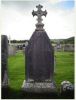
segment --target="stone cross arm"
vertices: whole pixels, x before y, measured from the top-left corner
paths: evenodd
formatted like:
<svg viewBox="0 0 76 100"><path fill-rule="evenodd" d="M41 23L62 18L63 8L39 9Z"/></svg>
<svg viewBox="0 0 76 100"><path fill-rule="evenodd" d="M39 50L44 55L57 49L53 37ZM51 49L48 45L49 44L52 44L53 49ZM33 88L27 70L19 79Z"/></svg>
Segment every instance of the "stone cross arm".
<svg viewBox="0 0 76 100"><path fill-rule="evenodd" d="M37 16L37 15L36 11L33 10L32 14L33 16Z"/></svg>
<svg viewBox="0 0 76 100"><path fill-rule="evenodd" d="M46 18L47 13L46 9L44 12L43 10L43 14Z"/></svg>

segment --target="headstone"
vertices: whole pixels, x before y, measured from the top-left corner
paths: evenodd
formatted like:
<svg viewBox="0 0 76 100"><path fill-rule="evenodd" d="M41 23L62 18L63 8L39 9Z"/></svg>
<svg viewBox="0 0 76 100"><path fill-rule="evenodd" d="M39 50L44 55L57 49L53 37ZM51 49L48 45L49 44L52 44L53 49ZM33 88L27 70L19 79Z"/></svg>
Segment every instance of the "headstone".
<svg viewBox="0 0 76 100"><path fill-rule="evenodd" d="M28 44L28 43L26 40L25 44L25 48Z"/></svg>
<svg viewBox="0 0 76 100"><path fill-rule="evenodd" d="M25 55L25 50L28 45L28 40L27 42L26 40L25 45L23 48L23 52Z"/></svg>
<svg viewBox="0 0 76 100"><path fill-rule="evenodd" d="M9 39L8 50L8 55L11 56L16 54L17 48L14 44L11 43L11 39L9 35Z"/></svg>
<svg viewBox="0 0 76 100"><path fill-rule="evenodd" d="M58 51L62 51L62 44L61 46L60 41L58 41L55 48L57 52Z"/></svg>
<svg viewBox="0 0 76 100"><path fill-rule="evenodd" d="M74 44L65 44L64 47L64 51L70 51L74 52Z"/></svg>
<svg viewBox="0 0 76 100"><path fill-rule="evenodd" d="M16 54L17 49L18 48L14 45L9 44L8 47L8 55L11 56Z"/></svg>
<svg viewBox="0 0 76 100"><path fill-rule="evenodd" d="M4 88L8 87L8 79L7 70L8 56L8 39L6 35L2 35L1 38L1 78L2 84L2 88Z"/></svg>
<svg viewBox="0 0 76 100"><path fill-rule="evenodd" d="M54 56L54 73L56 73L56 56Z"/></svg>
<svg viewBox="0 0 76 100"><path fill-rule="evenodd" d="M42 22L42 18L43 14L45 17L47 13L46 9L45 11L42 11L41 9L43 6L39 4L38 6L35 6L39 9L36 11L33 10L32 15L35 16L35 14L38 18L37 21L38 19L38 23L36 25L36 29L31 38L27 47L26 48L25 52L26 60L26 81L23 82L22 88L24 91L31 92L54 92L56 91L56 87L54 81L53 82L54 68L54 51L52 45L51 45L49 37L48 38L47 34L43 28L44 24Z"/></svg>
<svg viewBox="0 0 76 100"><path fill-rule="evenodd" d="M74 86L71 82L67 81L62 81L64 82L61 82L60 92L62 96L69 98L72 98L70 99L74 98Z"/></svg>

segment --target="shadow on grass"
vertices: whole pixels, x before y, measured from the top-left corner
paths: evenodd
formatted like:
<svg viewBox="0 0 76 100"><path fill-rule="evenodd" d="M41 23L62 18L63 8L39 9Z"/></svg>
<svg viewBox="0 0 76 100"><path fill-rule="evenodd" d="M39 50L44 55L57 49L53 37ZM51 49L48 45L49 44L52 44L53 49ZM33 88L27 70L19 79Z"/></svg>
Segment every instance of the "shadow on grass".
<svg viewBox="0 0 76 100"><path fill-rule="evenodd" d="M68 93L68 95L66 94L50 93L27 93L20 90L15 90L11 88L2 88L2 96L1 94L3 100L4 99L73 99L74 98L74 94L72 91L72 94Z"/></svg>
<svg viewBox="0 0 76 100"><path fill-rule="evenodd" d="M1 91L2 94L1 95L2 99L19 99L21 95L21 91L17 90L15 90L11 88L7 87L9 88L2 88L2 93Z"/></svg>

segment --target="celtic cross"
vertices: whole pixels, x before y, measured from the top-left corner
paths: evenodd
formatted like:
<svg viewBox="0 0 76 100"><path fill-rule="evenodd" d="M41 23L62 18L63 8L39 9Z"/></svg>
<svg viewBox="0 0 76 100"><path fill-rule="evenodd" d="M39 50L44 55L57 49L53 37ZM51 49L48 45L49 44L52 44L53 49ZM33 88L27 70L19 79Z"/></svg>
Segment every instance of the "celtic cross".
<svg viewBox="0 0 76 100"><path fill-rule="evenodd" d="M32 14L33 16L37 16L38 18L37 19L38 23L36 25L36 30L43 30L44 23L43 25L42 20L42 16L45 16L46 18L47 13L46 9L45 11L42 11L41 9L43 6L39 4L39 5L35 7L39 9L36 11L33 10Z"/></svg>

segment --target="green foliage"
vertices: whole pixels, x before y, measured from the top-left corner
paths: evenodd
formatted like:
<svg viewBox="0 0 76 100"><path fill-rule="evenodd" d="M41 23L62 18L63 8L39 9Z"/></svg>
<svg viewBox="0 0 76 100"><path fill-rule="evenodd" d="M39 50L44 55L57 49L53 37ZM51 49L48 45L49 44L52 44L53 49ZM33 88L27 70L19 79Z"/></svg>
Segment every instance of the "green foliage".
<svg viewBox="0 0 76 100"><path fill-rule="evenodd" d="M74 37L70 37L72 38L65 39L64 42L65 44L69 43L67 44L74 44Z"/></svg>
<svg viewBox="0 0 76 100"><path fill-rule="evenodd" d="M75 37L69 37L71 38L63 39L52 39L50 40L52 44L58 44L56 43L65 44L74 44L75 40Z"/></svg>
<svg viewBox="0 0 76 100"><path fill-rule="evenodd" d="M28 40L11 40L11 43L23 43L28 42Z"/></svg>

